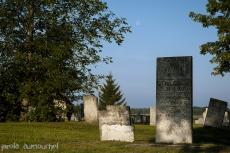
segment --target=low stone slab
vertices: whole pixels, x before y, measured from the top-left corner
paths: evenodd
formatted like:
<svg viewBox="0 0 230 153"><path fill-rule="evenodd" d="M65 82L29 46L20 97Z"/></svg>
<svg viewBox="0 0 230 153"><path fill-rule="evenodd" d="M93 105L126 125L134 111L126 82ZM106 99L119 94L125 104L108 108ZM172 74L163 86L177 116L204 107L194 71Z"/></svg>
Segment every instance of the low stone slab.
<svg viewBox="0 0 230 153"><path fill-rule="evenodd" d="M224 101L212 98L210 98L209 106L208 109L207 114L205 120L204 126L217 127L221 127L223 125L224 115L227 108L227 102L224 102Z"/></svg>
<svg viewBox="0 0 230 153"><path fill-rule="evenodd" d="M100 111L99 114L99 123L100 137L101 141L116 141L133 142L134 140L134 136L133 127L131 126L130 115L130 111L129 107L124 106L120 106L110 105L112 106L107 106L105 111Z"/></svg>
<svg viewBox="0 0 230 153"><path fill-rule="evenodd" d="M105 124L101 126L101 140L104 141L119 141L132 142L134 141L134 137L133 128L132 126L122 125L107 125Z"/></svg>

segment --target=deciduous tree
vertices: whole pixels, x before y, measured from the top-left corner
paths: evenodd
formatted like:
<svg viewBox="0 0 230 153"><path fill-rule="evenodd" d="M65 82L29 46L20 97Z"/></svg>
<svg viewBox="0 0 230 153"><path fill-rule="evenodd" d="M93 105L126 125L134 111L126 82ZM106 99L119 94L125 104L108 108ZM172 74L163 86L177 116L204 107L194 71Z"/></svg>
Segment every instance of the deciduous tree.
<svg viewBox="0 0 230 153"><path fill-rule="evenodd" d="M103 42L114 42L120 44L123 42L125 33L130 32L130 28L124 18L119 18L109 11L106 3L99 0L7 0L2 0L0 3L0 78L4 83L4 85L1 84L1 96L11 104L15 106L24 100L28 101L28 105L33 107L34 113L29 114L36 114L36 120L41 121L55 120L55 114L54 99L61 100L74 101L77 95L86 92L91 92L97 81L97 76L91 73L90 66L97 63L102 62L110 63L111 57L102 57L100 54Z"/></svg>
<svg viewBox="0 0 230 153"><path fill-rule="evenodd" d="M201 50L200 53L203 54L208 54L208 53L212 55L212 59L209 61L217 65L214 69L212 73L212 74L217 75L224 75L224 73L229 73L230 71L230 1L228 0L208 0L208 2L206 6L207 14L203 14L191 12L189 16L195 21L197 22L201 22L204 28L205 27L206 28L211 26L217 28L218 40L214 42L208 42L200 46Z"/></svg>

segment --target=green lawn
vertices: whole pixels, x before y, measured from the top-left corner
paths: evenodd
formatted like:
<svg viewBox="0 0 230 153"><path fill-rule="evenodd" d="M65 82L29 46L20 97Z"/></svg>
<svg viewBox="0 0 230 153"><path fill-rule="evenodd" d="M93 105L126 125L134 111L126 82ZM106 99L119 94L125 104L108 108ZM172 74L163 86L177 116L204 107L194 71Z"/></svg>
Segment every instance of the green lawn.
<svg viewBox="0 0 230 153"><path fill-rule="evenodd" d="M90 125L80 122L64 122L62 123L0 123L0 143L1 149L3 148L4 144L19 144L20 149L9 149L1 150L0 151L5 153L12 152L57 152L92 153L90 152L101 153L152 153L157 152L155 153L163 152L161 153L186 152L230 152L230 129L223 129L203 128L198 126L194 127L193 134L193 145L163 145L155 144L155 128L147 125L135 125L135 143L109 142L100 142L99 137L99 131L97 125ZM29 150L23 149L23 144L43 144L41 145L50 144L58 144L58 149L51 150L47 149L44 150L40 149L35 149Z"/></svg>

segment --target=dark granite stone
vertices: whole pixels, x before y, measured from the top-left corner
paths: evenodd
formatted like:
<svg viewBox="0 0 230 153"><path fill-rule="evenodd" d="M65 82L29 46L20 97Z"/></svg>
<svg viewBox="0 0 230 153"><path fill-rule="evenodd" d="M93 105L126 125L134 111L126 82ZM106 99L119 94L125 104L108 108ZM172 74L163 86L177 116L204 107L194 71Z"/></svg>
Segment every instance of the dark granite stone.
<svg viewBox="0 0 230 153"><path fill-rule="evenodd" d="M204 126L219 127L221 127L223 123L224 118L224 114L227 109L227 102L222 101L217 99L211 98L210 99L209 105L207 113L205 120Z"/></svg>
<svg viewBox="0 0 230 153"><path fill-rule="evenodd" d="M169 57L157 58L157 72L156 93L156 143L192 143L192 56L187 56L185 57Z"/></svg>

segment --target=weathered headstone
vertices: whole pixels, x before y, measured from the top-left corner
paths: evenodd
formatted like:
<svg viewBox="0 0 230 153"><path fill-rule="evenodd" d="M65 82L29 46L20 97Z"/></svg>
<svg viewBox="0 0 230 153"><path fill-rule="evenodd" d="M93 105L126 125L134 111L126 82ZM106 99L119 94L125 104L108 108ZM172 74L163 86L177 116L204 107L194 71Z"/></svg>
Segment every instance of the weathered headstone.
<svg viewBox="0 0 230 153"><path fill-rule="evenodd" d="M157 80L156 87L157 85L156 92L156 142L159 143L175 143L173 144L182 143L192 143L192 56L186 56L184 57L169 57L157 58Z"/></svg>
<svg viewBox="0 0 230 153"><path fill-rule="evenodd" d="M132 124L136 123L136 115L135 114L131 114L130 118L131 116L131 124Z"/></svg>
<svg viewBox="0 0 230 153"><path fill-rule="evenodd" d="M207 114L208 108L205 108L205 110L202 115L203 115L203 119L205 120Z"/></svg>
<svg viewBox="0 0 230 153"><path fill-rule="evenodd" d="M77 116L76 118L75 114L72 114L70 120L71 121L78 121Z"/></svg>
<svg viewBox="0 0 230 153"><path fill-rule="evenodd" d="M149 114L140 114L141 122L139 123L144 124L149 124L150 122L150 118Z"/></svg>
<svg viewBox="0 0 230 153"><path fill-rule="evenodd" d="M152 126L156 125L156 107L152 106L151 108L150 106L150 125Z"/></svg>
<svg viewBox="0 0 230 153"><path fill-rule="evenodd" d="M203 125L204 124L204 120L201 116L201 118L199 118L195 120L195 124Z"/></svg>
<svg viewBox="0 0 230 153"><path fill-rule="evenodd" d="M85 96L83 97L84 107L84 118L85 122L91 123L99 121L98 120L98 102L97 97L93 96Z"/></svg>
<svg viewBox="0 0 230 153"><path fill-rule="evenodd" d="M228 111L226 111L224 115L223 126L230 126L230 112Z"/></svg>
<svg viewBox="0 0 230 153"><path fill-rule="evenodd" d="M202 114L202 117L201 117L196 120L195 119L195 124L205 125L204 124L204 122L207 114L208 108L205 108L205 110Z"/></svg>
<svg viewBox="0 0 230 153"><path fill-rule="evenodd" d="M210 98L209 106L208 109L207 114L205 120L204 126L217 127L221 127L223 123L224 118L224 114L227 108L227 102L224 102L224 101L212 98Z"/></svg>
<svg viewBox="0 0 230 153"><path fill-rule="evenodd" d="M100 111L99 114L99 123L100 135L100 139L103 141L118 141L133 142L134 140L134 135L133 128L131 125L130 115L130 111L129 107L124 106L110 105L111 106L107 106L105 111Z"/></svg>

